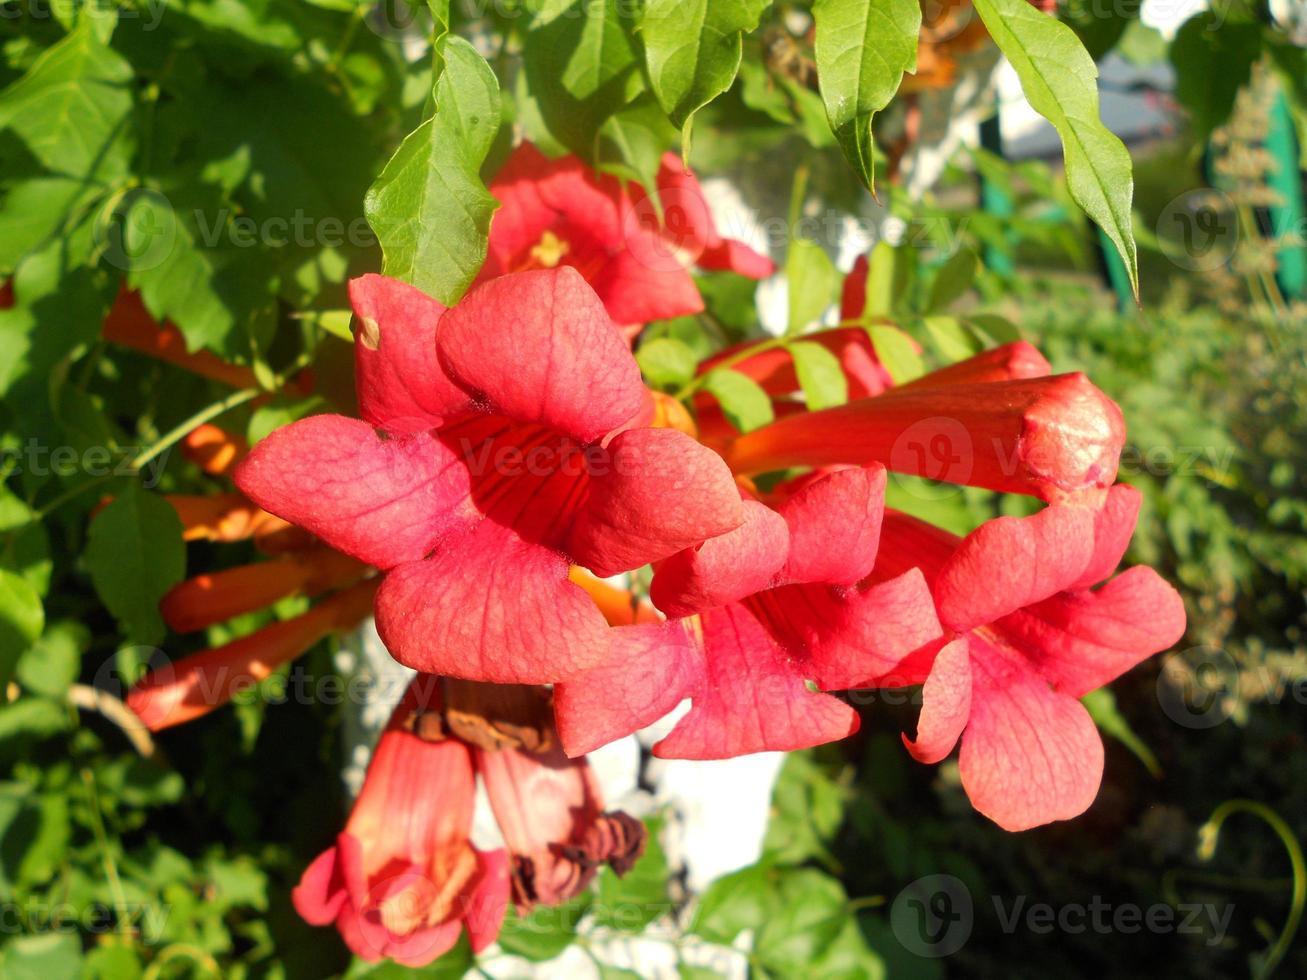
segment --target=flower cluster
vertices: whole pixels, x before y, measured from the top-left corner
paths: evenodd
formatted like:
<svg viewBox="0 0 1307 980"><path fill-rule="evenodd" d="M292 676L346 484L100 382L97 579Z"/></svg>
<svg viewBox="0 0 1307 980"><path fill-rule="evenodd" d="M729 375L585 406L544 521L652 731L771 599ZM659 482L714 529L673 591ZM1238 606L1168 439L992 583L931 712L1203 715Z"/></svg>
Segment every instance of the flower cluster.
<svg viewBox="0 0 1307 980"><path fill-rule="evenodd" d="M689 705L654 754L704 760L833 742L858 730L859 716L840 691L923 685L923 709L907 751L923 762L940 762L960 740L961 782L977 810L1013 831L1079 815L1094 800L1103 770L1103 745L1079 698L1179 640L1186 623L1180 596L1147 567L1114 576L1138 519L1139 494L1114 480L1126 433L1119 408L1082 374L1057 374L1029 343L1011 343L896 386L864 329L848 326L804 336L837 356L852 400L833 408L807 410L791 357L782 346L731 349L700 365L704 372L723 362L755 380L775 402L776 422L739 434L710 395L698 392L685 407L645 388L630 345L643 323L702 309L690 265L767 276L771 263L717 233L696 182L669 158L658 177L662 209L612 177L595 178L575 159L548 161L529 145L517 149L491 188L501 201L480 281L451 309L398 280L370 274L351 282L359 417L319 414L280 428L245 453L209 433L192 441L217 445L241 492L280 534L297 527L311 549L180 585L164 606L175 626L195 629L242 607L242 598L342 590L313 610L374 590L376 627L393 657L420 672L383 735L362 793L337 844L308 869L294 900L309 922L336 925L355 952L424 964L467 930L476 949L493 939L509 897L520 907L561 901L585 885L603 861L622 872L641 848L641 828L628 816L604 813L583 755ZM1033 497L1043 505L1030 516L991 519L962 538L884 504L889 472ZM484 780L510 854L476 851L468 839L476 774ZM647 597L599 580L653 565ZM131 703L156 725L160 684L148 680ZM847 318L859 315L863 277L854 274L844 295Z"/></svg>

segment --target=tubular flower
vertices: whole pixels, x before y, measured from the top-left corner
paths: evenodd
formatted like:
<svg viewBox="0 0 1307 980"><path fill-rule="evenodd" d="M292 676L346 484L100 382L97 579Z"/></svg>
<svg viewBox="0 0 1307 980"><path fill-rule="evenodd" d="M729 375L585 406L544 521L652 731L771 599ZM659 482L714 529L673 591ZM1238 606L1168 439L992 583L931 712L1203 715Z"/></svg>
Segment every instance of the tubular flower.
<svg viewBox="0 0 1307 980"><path fill-rule="evenodd" d="M841 470L809 482L775 511L752 499L745 503L747 517L742 527L671 557L657 569L650 594L655 604L673 618L665 623L618 627L609 658L596 668L555 688L555 710L565 750L576 756L655 721L688 696L693 707L653 752L661 757L722 758L759 751L794 749L836 740L857 730L857 713L847 704L823 691L846 689L865 677L890 672L901 659L941 636L924 577L915 568L871 587L863 585L876 560L885 478L883 467Z"/></svg>
<svg viewBox="0 0 1307 980"><path fill-rule="evenodd" d="M570 759L561 751L551 716L548 693L542 688L446 680L449 728L472 745L476 768L485 784L490 804L511 856L513 901L523 915L536 904L558 905L587 888L602 864L608 864L619 876L627 873L644 850L645 826L622 811L604 812L601 790L588 762L583 758Z"/></svg>
<svg viewBox="0 0 1307 980"><path fill-rule="evenodd" d="M1024 357L1000 362L992 351L945 370L943 378L926 377L873 398L785 418L735 438L724 452L734 471L751 474L797 465L824 466L881 462L893 470L934 479L1057 500L1081 491L1105 488L1113 483L1125 437L1124 421L1117 405L1079 373L994 380L971 380L970 375L1039 368L1043 364Z"/></svg>
<svg viewBox="0 0 1307 980"><path fill-rule="evenodd" d="M389 958L408 966L424 966L450 949L466 928L473 950L479 952L497 936L509 898L509 865L503 850L479 851L468 840L474 814L475 774L471 751L463 742L433 731L427 717L440 709L438 685L421 676L413 681L380 738L361 792L336 843L308 866L292 896L296 911L312 925L334 925L352 951L369 962Z"/></svg>
<svg viewBox="0 0 1307 980"><path fill-rule="evenodd" d="M739 242L721 238L700 187L675 154L666 153L656 179L660 200L656 206L638 185L625 185L611 175L596 175L575 156L550 161L528 142L517 147L488 189L502 203L492 222L482 280L522 270L572 266L592 285L616 323L637 328L647 322L700 312L704 303L687 268L728 269L752 278L763 278L775 271L771 261Z"/></svg>
<svg viewBox="0 0 1307 980"><path fill-rule="evenodd" d="M161 601L160 610L171 630L188 633L267 607L288 596L329 596L307 612L269 625L221 646L211 648L149 672L129 693L127 703L150 729L156 731L190 721L226 704L243 689L264 680L284 664L306 652L328 635L354 628L369 614L379 582L367 579L370 569L355 559L321 546L314 539L255 507L238 494L169 498L183 520L184 539L239 540L253 536L264 550L283 552L277 557L195 576L176 585ZM244 441L210 425L193 431L183 442L183 452L204 469L216 473L228 473L245 451Z"/></svg>
<svg viewBox="0 0 1307 980"><path fill-rule="evenodd" d="M387 571L376 602L377 630L396 659L424 672L502 683L555 683L602 660L608 651L609 628L593 603L567 576L574 563L604 576L630 570L739 526L744 512L729 472L719 456L673 428L629 428L652 411L635 362L597 297L573 268L560 268L511 274L480 285L450 311L402 282L369 275L351 284L358 322L360 420L328 415L307 418L272 433L237 469L236 482L251 499L345 553Z"/></svg>
<svg viewBox="0 0 1307 980"><path fill-rule="evenodd" d="M902 514L886 514L881 548L920 566L930 580L947 642L933 655L906 659L880 685L924 683L924 700L915 741L904 740L914 757L924 762L940 762L961 738L960 770L963 786L976 809L1006 829L1018 830L1080 815L1095 798L1103 771L1103 745L1092 721L1078 699L1178 641L1185 629L1185 611L1179 594L1149 567L1132 567L1093 591L1090 587L1111 575L1123 556L1138 515L1141 495L1128 485L1117 485L1101 494L1099 504L1052 505L1028 518L1003 517L984 523L963 540Z"/></svg>

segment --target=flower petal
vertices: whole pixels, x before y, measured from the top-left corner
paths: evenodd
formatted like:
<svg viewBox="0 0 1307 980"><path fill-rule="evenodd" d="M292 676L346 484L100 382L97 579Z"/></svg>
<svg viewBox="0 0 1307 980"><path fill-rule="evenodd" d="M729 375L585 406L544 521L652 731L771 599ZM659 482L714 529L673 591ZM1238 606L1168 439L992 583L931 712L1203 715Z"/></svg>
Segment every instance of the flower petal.
<svg viewBox="0 0 1307 980"><path fill-rule="evenodd" d="M1102 503L1095 513L1093 555L1081 576L1068 586L1068 590L1077 590L1091 587L1111 575L1122 560L1134 531L1142 501L1142 494L1135 488L1126 484L1117 484L1108 489Z"/></svg>
<svg viewBox="0 0 1307 980"><path fill-rule="evenodd" d="M395 659L423 672L497 683L543 684L561 681L601 661L608 650L608 626L586 593L568 580L568 562L556 552L523 539L510 529L487 518L469 532L446 539L431 558L398 566L387 575L376 600L376 628Z"/></svg>
<svg viewBox="0 0 1307 980"><path fill-rule="evenodd" d="M554 687L554 709L560 739L568 756L580 756L630 734L662 718L690 693L695 679L702 670L701 655L688 625L678 622L626 626L612 631L611 652L600 665Z"/></svg>
<svg viewBox="0 0 1307 980"><path fill-rule="evenodd" d="M645 406L645 390L634 358L597 296L573 268L563 267L505 275L477 287L442 318L437 344L442 364L471 393L488 401L495 410L521 422L542 422L585 443L595 442L634 416Z"/></svg>
<svg viewBox="0 0 1307 980"><path fill-rule="evenodd" d="M292 891L292 902L298 914L310 925L324 926L333 924L348 898L338 847L333 846L318 856L304 871L298 884Z"/></svg>
<svg viewBox="0 0 1307 980"><path fill-rule="evenodd" d="M1002 517L987 521L967 536L941 570L933 586L940 617L945 626L958 632L993 622L1011 612L1054 595L1078 580L1094 555L1094 510L1085 507L1052 505L1029 517Z"/></svg>
<svg viewBox="0 0 1307 980"><path fill-rule="evenodd" d="M807 484L778 509L790 531L790 548L784 576L787 581L851 585L866 577L874 566L878 547L886 481L885 468L877 464L870 467L839 470Z"/></svg>
<svg viewBox="0 0 1307 980"><path fill-rule="evenodd" d="M474 953L479 953L497 939L507 908L511 889L508 856L502 848L488 851L476 850L477 870L465 898L462 919Z"/></svg>
<svg viewBox="0 0 1307 980"><path fill-rule="evenodd" d="M843 690L898 682L903 660L941 639L942 634L929 589L919 569L912 569L895 578L857 589L840 589L822 586L797 586L776 590L768 596L790 609L784 619L791 624L799 624L806 634L801 649L806 650L809 674L822 690Z"/></svg>
<svg viewBox="0 0 1307 980"><path fill-rule="evenodd" d="M708 270L722 270L731 271L748 278L759 280L771 276L776 270L775 263L768 257L756 251L743 242L731 239L723 239L719 244L704 249L696 262L699 267Z"/></svg>
<svg viewBox="0 0 1307 980"><path fill-rule="evenodd" d="M438 426L445 417L468 410L469 396L449 379L439 364L436 351L437 326L446 308L414 286L384 276L369 274L350 281L350 297L358 323L355 346L355 378L361 417L370 423L396 433L414 432Z"/></svg>
<svg viewBox="0 0 1307 980"><path fill-rule="evenodd" d="M842 739L858 729L858 715L849 705L830 695L809 690L802 673L751 612L736 604L702 613L704 670L691 696L692 707L668 736L654 746L653 755L663 758L718 759L763 751L799 749Z"/></svg>
<svg viewBox="0 0 1307 980"><path fill-rule="evenodd" d="M739 527L679 552L660 564L651 584L650 598L657 607L669 616L684 616L739 600L772 586L785 563L791 535L782 516L760 502L745 499L742 503L746 520Z"/></svg>
<svg viewBox="0 0 1307 980"><path fill-rule="evenodd" d="M640 231L630 234L626 248L617 253L596 272L591 281L594 289L615 322L621 324L641 324L660 319L667 319L694 314L704 309L703 300L691 275L670 252L662 238L649 232Z"/></svg>
<svg viewBox="0 0 1307 980"><path fill-rule="evenodd" d="M970 657L967 638L962 636L940 649L923 687L923 699L915 741L903 736L904 744L915 759L924 763L937 763L950 754L966 726L971 711L972 687Z"/></svg>
<svg viewBox="0 0 1307 980"><path fill-rule="evenodd" d="M608 448L604 471L593 473L589 501L571 529L567 549L576 561L602 577L637 568L739 526L745 517L742 504L731 474L720 457L680 431L665 429L629 429L615 437Z"/></svg>
<svg viewBox="0 0 1307 980"><path fill-rule="evenodd" d="M259 506L314 533L333 547L367 563L383 568L423 557L454 521L469 492L469 477L461 458L426 432L384 440L364 421L329 415L306 418L275 431L256 446L234 474L237 486Z"/></svg>
<svg viewBox="0 0 1307 980"><path fill-rule="evenodd" d="M1078 698L1108 683L1150 656L1173 646L1184 634L1187 619L1181 596L1151 568L1140 566L1125 571L1094 592L1063 593L1006 618L1000 623L1004 632L1020 638L1021 645L1041 673L1059 690Z"/></svg>
<svg viewBox="0 0 1307 980"><path fill-rule="evenodd" d="M1008 831L1017 831L1080 815L1092 804L1102 779L1104 752L1101 739L1086 709L1072 696L1052 690L1047 682L1019 662L973 634L968 640L972 658L972 690L971 709L959 759L962 784L974 807Z"/></svg>

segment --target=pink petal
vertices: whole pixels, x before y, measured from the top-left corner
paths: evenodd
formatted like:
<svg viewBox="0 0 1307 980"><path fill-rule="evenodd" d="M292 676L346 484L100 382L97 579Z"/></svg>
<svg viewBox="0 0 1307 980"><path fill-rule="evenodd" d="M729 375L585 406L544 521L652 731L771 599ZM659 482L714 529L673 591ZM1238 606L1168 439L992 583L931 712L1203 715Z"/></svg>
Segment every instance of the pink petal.
<svg viewBox="0 0 1307 980"><path fill-rule="evenodd" d="M702 655L686 625L678 621L613 629L611 652L602 664L554 687L555 716L562 745L569 756L580 756L632 733L662 718L689 694L702 668Z"/></svg>
<svg viewBox="0 0 1307 980"><path fill-rule="evenodd" d="M776 269L774 262L768 257L759 253L742 242L730 239L724 239L717 246L706 248L699 256L697 263L699 267L709 270L727 270L752 279L763 279L772 275Z"/></svg>
<svg viewBox="0 0 1307 980"><path fill-rule="evenodd" d="M1052 373L1051 365L1034 346L1024 341L1017 341L984 351L966 359L928 373L902 387L917 388L1002 381L1046 376Z"/></svg>
<svg viewBox="0 0 1307 980"><path fill-rule="evenodd" d="M1143 495L1135 488L1126 484L1117 484L1107 490L1104 501L1095 514L1093 555L1081 576L1066 588L1073 590L1088 588L1108 577L1120 563L1135 529Z"/></svg>
<svg viewBox="0 0 1307 980"><path fill-rule="evenodd" d="M923 763L937 763L950 754L967 724L971 709L972 681L968 640L964 637L952 641L940 650L923 688L923 702L915 741L903 736L904 743L914 758Z"/></svg>
<svg viewBox="0 0 1307 980"><path fill-rule="evenodd" d="M737 604L705 612L701 617L705 656L703 673L692 695L692 708L667 737L654 746L654 755L663 758L714 759L763 751L786 751L836 741L858 730L858 714L847 704L830 695L809 690L802 673L751 612Z"/></svg>
<svg viewBox="0 0 1307 980"><path fill-rule="evenodd" d="M326 926L334 923L348 897L342 871L339 865L337 848L333 846L317 857L303 873L297 886L292 892L292 902L298 914L308 923L315 926Z"/></svg>
<svg viewBox="0 0 1307 980"><path fill-rule="evenodd" d="M1096 591L1064 593L1006 618L1000 623L1003 633L1018 637L1038 671L1058 689L1078 698L1108 683L1150 656L1171 647L1183 636L1186 626L1185 607L1179 594L1152 569L1139 565L1120 574Z"/></svg>
<svg viewBox="0 0 1307 980"><path fill-rule="evenodd" d="M572 528L567 549L579 564L604 577L636 568L739 526L745 518L740 498L729 470L720 457L684 433L670 429L628 429L613 439L607 449L606 465L595 467L588 501Z"/></svg>
<svg viewBox="0 0 1307 980"><path fill-rule="evenodd" d="M699 611L736 601L773 585L786 560L790 538L785 518L760 502L747 500L743 502L745 521L737 528L679 552L659 565L651 586L650 598L657 607L669 616L687 616Z"/></svg>
<svg viewBox="0 0 1307 980"><path fill-rule="evenodd" d="M778 509L790 531L789 559L785 567L785 579L792 582L815 582L850 585L866 577L875 564L882 516L886 475L883 466L875 465L870 467L839 470L806 485Z"/></svg>
<svg viewBox="0 0 1307 980"><path fill-rule="evenodd" d="M1101 781L1104 755L1102 741L1086 710L1075 697L1052 690L1047 683L1017 659L973 635L969 639L972 656L972 696L969 720L963 736L959 764L963 786L974 807L1006 830L1017 831L1080 815L1093 803Z"/></svg>
<svg viewBox="0 0 1307 980"><path fill-rule="evenodd" d="M407 935L402 936L390 934L384 950L384 956L404 966L418 968L428 965L451 949L457 942L462 930L462 924L457 918L428 927L419 929Z"/></svg>
<svg viewBox="0 0 1307 980"><path fill-rule="evenodd" d="M488 188L501 205L492 218L489 234L486 265L481 274L483 279L493 278L513 270L523 254L539 243L543 235L558 219L558 213L541 195L541 177L548 173L553 165L533 144L523 143L513 151Z"/></svg>
<svg viewBox="0 0 1307 980"><path fill-rule="evenodd" d="M608 649L608 625L585 591L568 581L568 562L556 552L524 540L511 530L488 518L466 533L445 539L431 559L399 565L386 576L376 600L376 625L383 640L395 659L420 671L488 682L538 684L558 682L602 660Z"/></svg>
<svg viewBox="0 0 1307 980"><path fill-rule="evenodd" d="M986 522L966 537L938 574L934 589L941 622L957 633L992 622L1009 613L1062 591L1081 576L1094 554L1094 511L1085 507L1051 505L1030 517L1000 517Z"/></svg>
<svg viewBox="0 0 1307 980"><path fill-rule="evenodd" d="M797 586L776 590L767 597L787 610L781 621L806 634L800 649L806 650L809 674L822 690L842 690L885 685L900 676L904 659L940 640L942 635L931 594L919 569L913 569L893 579L853 590L818 586Z"/></svg>
<svg viewBox="0 0 1307 980"><path fill-rule="evenodd" d="M304 419L277 430L253 448L233 477L240 490L262 508L315 534L331 546L369 564L384 568L423 557L458 518L456 514L469 494L469 477L466 468L453 452L425 432L384 440L364 421L325 414Z"/></svg>
<svg viewBox="0 0 1307 980"><path fill-rule="evenodd" d="M511 888L507 853L502 848L489 851L476 851L477 871L466 897L462 917L474 953L479 953L497 939L507 909Z"/></svg>
<svg viewBox="0 0 1307 980"><path fill-rule="evenodd" d="M488 401L494 410L520 422L541 422L588 444L617 428L643 408L646 394L635 359L596 295L573 268L561 267L506 275L477 287L443 317L437 342L442 364L469 392Z"/></svg>
<svg viewBox="0 0 1307 980"><path fill-rule="evenodd" d="M355 346L355 378L361 416L369 423L395 433L409 433L438 426L444 418L466 411L469 405L467 394L452 383L438 363L435 340L438 323L446 308L411 285L381 275L369 274L350 281L350 298L359 322Z"/></svg>
<svg viewBox="0 0 1307 980"><path fill-rule="evenodd" d="M613 256L593 276L592 285L614 321L623 324L635 324L693 314L704 310L703 300L692 277L659 236L644 231L628 236L627 247Z"/></svg>

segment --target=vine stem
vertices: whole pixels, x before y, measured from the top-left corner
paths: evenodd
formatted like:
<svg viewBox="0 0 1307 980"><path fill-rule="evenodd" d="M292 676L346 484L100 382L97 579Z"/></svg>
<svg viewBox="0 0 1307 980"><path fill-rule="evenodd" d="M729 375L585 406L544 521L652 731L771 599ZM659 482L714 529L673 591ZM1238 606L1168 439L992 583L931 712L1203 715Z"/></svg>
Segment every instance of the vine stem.
<svg viewBox="0 0 1307 980"><path fill-rule="evenodd" d="M181 440L193 429L244 403L249 402L263 393L261 388L247 388L236 392L204 408L170 430L130 462L128 471L135 473ZM33 522L42 520L55 510L87 490L111 480L119 474L105 474L71 488L58 495L32 515Z"/></svg>
<svg viewBox="0 0 1307 980"><path fill-rule="evenodd" d="M81 774L88 799L92 830L101 854L101 862L116 905L115 911L120 918L117 924L118 932L128 936L132 930L127 914L128 908L126 898L118 872L117 866L112 854L101 812L98 793L93 772L88 768L83 768Z"/></svg>
<svg viewBox="0 0 1307 980"><path fill-rule="evenodd" d="M1307 901L1307 865L1301 845L1285 820L1272 808L1256 801L1244 799L1231 799L1219 805L1206 823L1198 830L1199 842L1197 853L1200 860L1208 861L1214 856L1221 828L1229 816L1237 812L1244 812L1258 817L1270 826L1283 843L1290 859L1293 878L1290 911L1282 931L1255 975L1255 980L1264 980L1272 974L1287 952L1300 924Z"/></svg>

